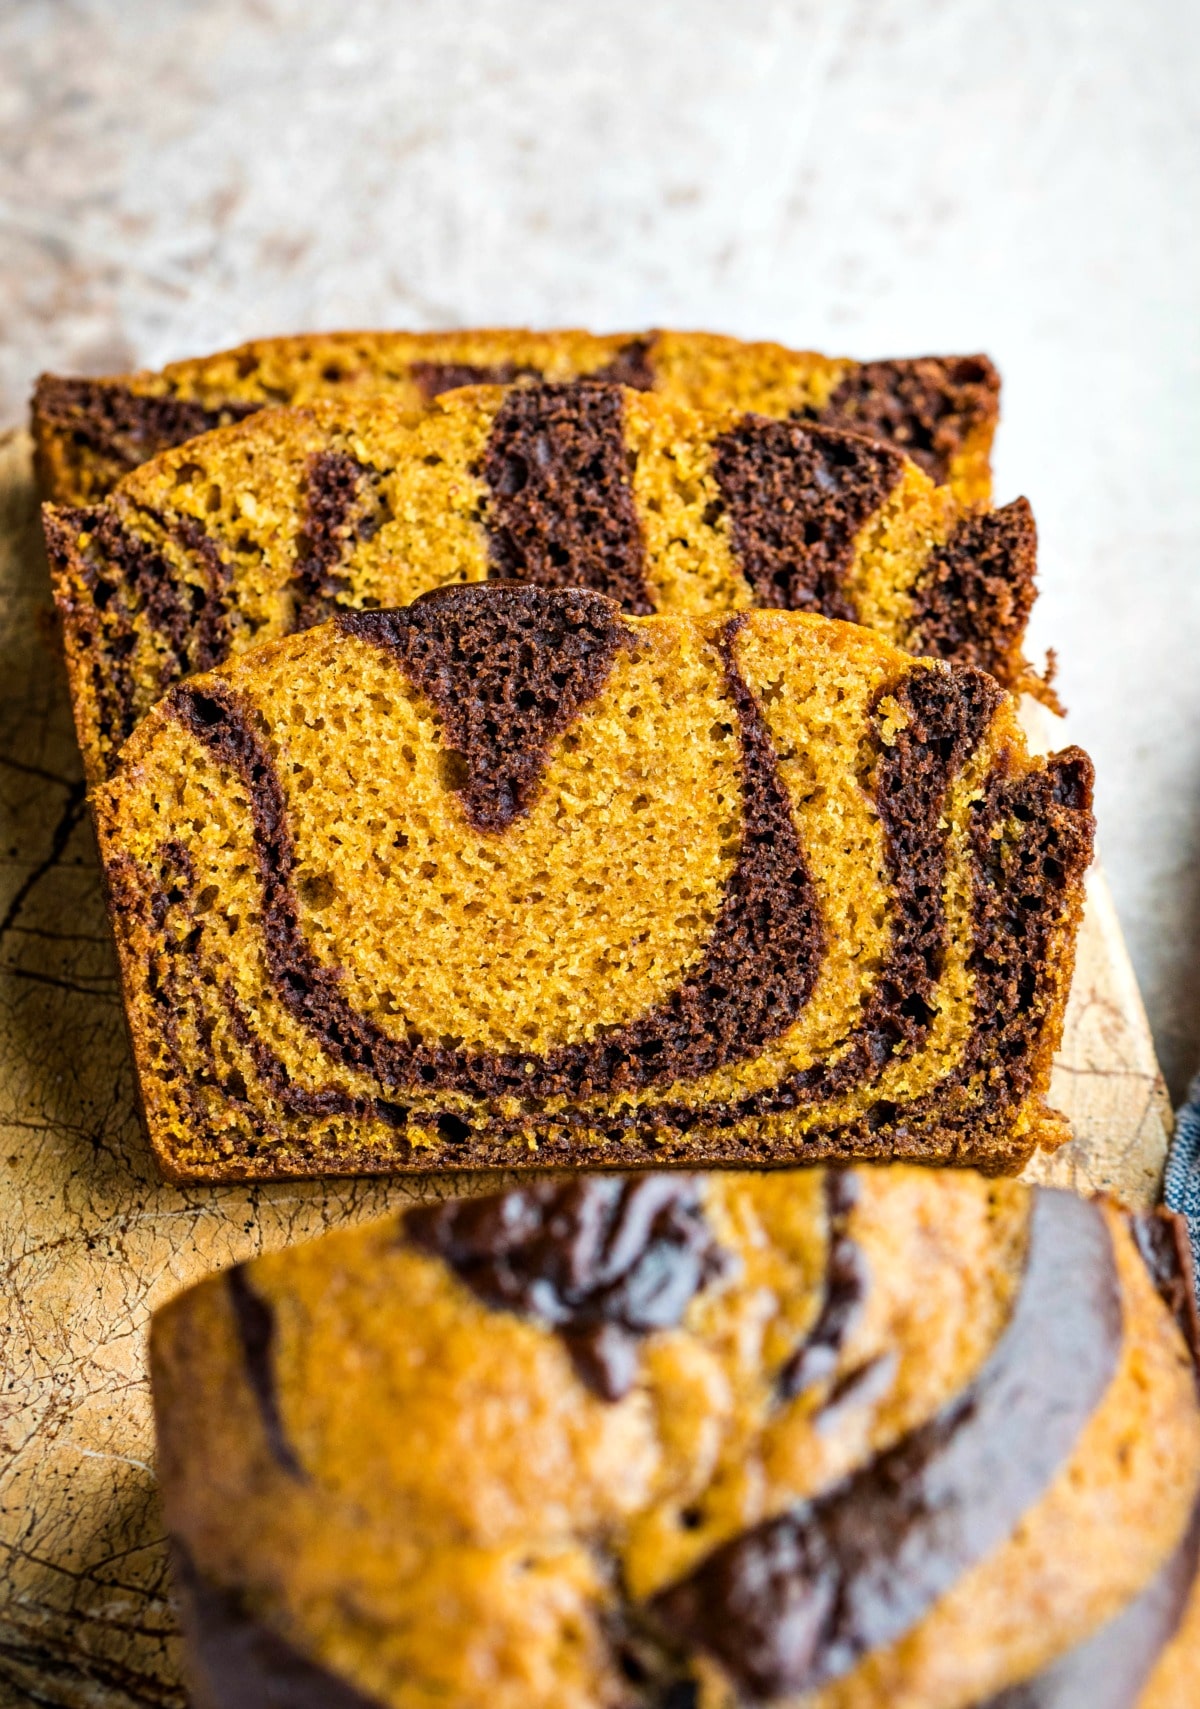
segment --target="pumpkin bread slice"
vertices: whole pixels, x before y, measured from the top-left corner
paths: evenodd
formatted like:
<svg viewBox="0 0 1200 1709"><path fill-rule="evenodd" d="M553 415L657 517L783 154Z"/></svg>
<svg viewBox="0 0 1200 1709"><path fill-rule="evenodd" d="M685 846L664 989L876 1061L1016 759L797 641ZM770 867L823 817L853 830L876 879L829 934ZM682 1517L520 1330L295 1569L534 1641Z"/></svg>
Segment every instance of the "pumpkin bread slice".
<svg viewBox="0 0 1200 1709"><path fill-rule="evenodd" d="M413 406L463 384L590 380L614 381L699 408L731 408L851 428L885 440L916 460L939 484L949 483L964 504L986 503L990 495L990 452L998 414L1000 376L985 356L912 358L863 362L705 333L661 331L600 337L581 331L541 332L500 329L423 333L390 332L317 334L268 339L150 371L93 379L43 375L37 384L30 412L44 496L72 505L94 502L141 462L209 430L267 407L353 394L384 394Z"/></svg>
<svg viewBox="0 0 1200 1709"><path fill-rule="evenodd" d="M1192 1356L1143 1263L1126 1219L1111 1206L970 1173L867 1167L839 1171L581 1177L432 1205L257 1259L201 1283L157 1312L150 1337L159 1472L198 1709L269 1703L350 1709L728 1709L744 1704L843 1709L1186 1709L1200 1673L1200 1416Z"/></svg>
<svg viewBox="0 0 1200 1709"><path fill-rule="evenodd" d="M1092 838L1091 765L1079 750L1031 760L1010 699L980 670L913 659L861 627L786 611L632 619L594 592L483 584L443 590L399 611L351 612L177 686L129 739L116 775L94 798L146 1118L163 1169L182 1180L494 1166L786 1163L823 1158L911 1158L1012 1171L1063 1132L1043 1100L1060 1031Z"/></svg>
<svg viewBox="0 0 1200 1709"><path fill-rule="evenodd" d="M108 774L128 733L175 681L258 644L311 625L336 609L399 607L438 584L500 578L596 589L636 616L661 611L725 613L754 606L804 610L863 623L911 652L981 666L1013 689L1035 685L1021 654L1033 594L1037 536L1024 499L996 511L965 511L914 462L884 444L839 429L730 410L705 413L618 385L539 385L463 388L414 411L386 397L348 399L262 414L194 441L137 469L99 507L46 509L46 531L80 738L92 781Z"/></svg>

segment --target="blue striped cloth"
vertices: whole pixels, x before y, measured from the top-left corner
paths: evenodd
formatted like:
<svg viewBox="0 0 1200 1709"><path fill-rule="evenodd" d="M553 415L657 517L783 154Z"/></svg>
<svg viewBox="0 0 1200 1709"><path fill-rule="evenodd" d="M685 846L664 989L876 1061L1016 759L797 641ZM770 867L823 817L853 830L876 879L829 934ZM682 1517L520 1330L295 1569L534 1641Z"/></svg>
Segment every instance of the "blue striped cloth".
<svg viewBox="0 0 1200 1709"><path fill-rule="evenodd" d="M1165 1171L1164 1198L1168 1207L1184 1216L1188 1223L1193 1249L1197 1259L1197 1272L1200 1277L1200 1074L1190 1086L1187 1100L1177 1113L1175 1132Z"/></svg>

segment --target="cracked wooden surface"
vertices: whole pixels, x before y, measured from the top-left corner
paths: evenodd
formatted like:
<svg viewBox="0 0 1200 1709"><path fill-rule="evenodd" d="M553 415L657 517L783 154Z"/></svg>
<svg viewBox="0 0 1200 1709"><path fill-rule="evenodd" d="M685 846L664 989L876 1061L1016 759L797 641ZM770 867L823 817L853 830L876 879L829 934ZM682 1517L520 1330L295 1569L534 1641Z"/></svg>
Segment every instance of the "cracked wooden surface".
<svg viewBox="0 0 1200 1709"><path fill-rule="evenodd" d="M145 1327L152 1308L205 1271L343 1222L372 1216L439 1183L336 1183L241 1189L175 1188L159 1181L139 1130L111 951L60 666L47 618L48 594L24 434L0 438L0 1126L3 1391L0 1395L0 1704L100 1709L183 1705L154 1484L149 1402L143 1368ZM1039 1178L1107 1188L1140 1203L1154 1198L1160 1176L1169 1115L1141 1005L1106 890L1095 882L1054 1096L1076 1126L1074 1143L1038 1169Z"/></svg>

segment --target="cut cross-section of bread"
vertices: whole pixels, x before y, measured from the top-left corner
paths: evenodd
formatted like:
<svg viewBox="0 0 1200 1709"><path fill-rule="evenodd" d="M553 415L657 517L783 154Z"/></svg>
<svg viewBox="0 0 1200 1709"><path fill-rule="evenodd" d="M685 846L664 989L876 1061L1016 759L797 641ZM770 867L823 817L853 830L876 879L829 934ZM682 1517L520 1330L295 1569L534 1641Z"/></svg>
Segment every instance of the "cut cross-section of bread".
<svg viewBox="0 0 1200 1709"><path fill-rule="evenodd" d="M797 1709L1187 1709L1200 1673L1200 1415L1193 1359L1115 1207L975 1174L898 1168L765 1174L592 1176L433 1205L259 1259L201 1283L156 1313L150 1338L159 1472L198 1709L264 1704L359 1709L663 1709L765 1704Z"/></svg>
<svg viewBox="0 0 1200 1709"><path fill-rule="evenodd" d="M440 591L401 611L349 613L178 686L140 726L95 805L145 1113L158 1159L172 1177L209 1179L505 1165L785 1162L834 1156L951 1160L1005 1172L1064 1136L1043 1100L1066 997L1092 835L1090 762L1079 750L1031 761L1011 701L984 672L913 659L860 627L789 612L630 619L597 593L485 584Z"/></svg>
<svg viewBox="0 0 1200 1709"><path fill-rule="evenodd" d="M1021 654L1033 594L1037 536L1023 499L995 512L964 511L914 463L881 443L836 429L735 411L701 413L625 387L548 384L463 388L415 412L378 397L267 413L205 436L138 469L99 507L46 511L46 530L81 742L92 780L105 775L136 722L177 680L252 646L311 625L335 609L400 607L436 585L497 577L596 589L635 614L672 610L704 615L756 606L807 610L866 624L913 653L979 665L1013 689L1033 683Z"/></svg>
<svg viewBox="0 0 1200 1709"><path fill-rule="evenodd" d="M862 362L709 334L665 331L598 337L578 330L546 333L501 329L416 334L400 332L324 334L269 339L148 372L89 379L43 375L33 396L32 423L44 496L66 503L93 503L134 467L175 445L265 407L351 393L383 393L403 404L418 404L464 384L592 379L614 381L701 408L729 407L855 429L886 440L912 457L939 483L949 483L964 503L986 503L990 494L990 453L998 413L999 377L986 356L930 357Z"/></svg>

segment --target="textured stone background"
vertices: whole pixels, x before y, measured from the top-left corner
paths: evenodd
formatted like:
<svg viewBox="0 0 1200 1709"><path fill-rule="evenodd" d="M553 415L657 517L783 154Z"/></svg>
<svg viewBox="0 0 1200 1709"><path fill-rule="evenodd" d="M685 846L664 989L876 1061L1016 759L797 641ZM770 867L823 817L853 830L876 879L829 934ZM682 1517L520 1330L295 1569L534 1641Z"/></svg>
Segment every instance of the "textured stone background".
<svg viewBox="0 0 1200 1709"><path fill-rule="evenodd" d="M997 489L1034 500L1043 534L1043 590L1034 640L1058 646L1073 731L1100 763L1101 841L1168 1073L1177 1092L1200 1058L1200 345L1195 324L1200 292L1200 5L1181 0L675 0L4 0L0 7L0 426L21 416L30 380L41 367L99 372L304 326L491 322L702 325L865 355L987 348L1007 381Z"/></svg>

